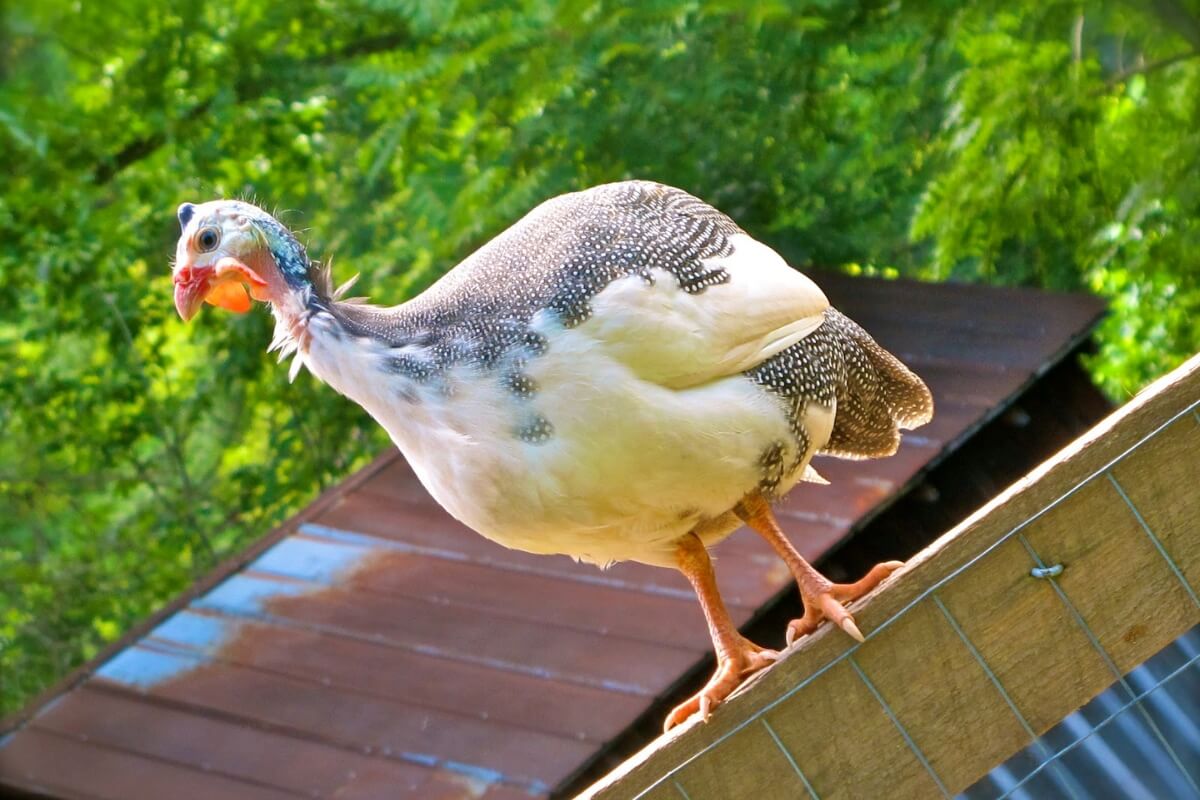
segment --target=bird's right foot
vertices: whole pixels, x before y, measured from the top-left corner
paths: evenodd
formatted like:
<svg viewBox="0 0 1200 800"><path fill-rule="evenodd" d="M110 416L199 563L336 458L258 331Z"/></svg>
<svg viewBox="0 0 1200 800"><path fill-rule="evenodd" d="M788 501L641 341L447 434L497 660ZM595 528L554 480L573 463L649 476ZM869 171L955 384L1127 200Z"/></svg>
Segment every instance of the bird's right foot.
<svg viewBox="0 0 1200 800"><path fill-rule="evenodd" d="M813 633L823 619L828 619L857 641L863 642L864 638L853 618L845 606L868 594L893 572L903 566L903 561L890 561L875 565L861 580L851 584L832 583L805 562L801 562L804 569L797 569L797 579L805 610L804 617L791 621L786 632L787 647L791 647L798 638Z"/></svg>
<svg viewBox="0 0 1200 800"><path fill-rule="evenodd" d="M750 675L774 663L779 657L780 653L756 645L738 634L739 644L729 653L718 652L717 668L713 676L703 689L671 711L664 723L664 731L669 731L698 712L706 722L714 708L722 702Z"/></svg>

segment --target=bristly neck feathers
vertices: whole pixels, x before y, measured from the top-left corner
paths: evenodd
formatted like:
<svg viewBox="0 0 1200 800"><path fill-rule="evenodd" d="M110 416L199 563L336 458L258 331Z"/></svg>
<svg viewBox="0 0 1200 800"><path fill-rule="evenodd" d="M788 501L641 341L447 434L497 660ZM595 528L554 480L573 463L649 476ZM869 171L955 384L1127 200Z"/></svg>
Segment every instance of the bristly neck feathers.
<svg viewBox="0 0 1200 800"><path fill-rule="evenodd" d="M289 356L295 356L289 370L289 380L294 380L305 363L305 357L313 334L311 323L316 316L325 312L335 324L338 316L335 312L337 306L364 303L366 298L341 299L357 279L357 275L335 290L332 281L331 266L310 260L305 248L287 228L271 217L264 215L256 221L267 248L287 286L288 291L272 302L272 312L276 322L274 337L267 352L278 351L281 362Z"/></svg>
<svg viewBox="0 0 1200 800"><path fill-rule="evenodd" d="M278 350L281 362L290 355L296 355L288 372L288 380L294 380L304 365L304 356L311 341L310 323L319 312L328 311L334 300L329 271L310 259L304 245L285 227L270 216L264 215L256 220L266 246L287 289L272 299L270 312L275 318L275 335L267 352Z"/></svg>

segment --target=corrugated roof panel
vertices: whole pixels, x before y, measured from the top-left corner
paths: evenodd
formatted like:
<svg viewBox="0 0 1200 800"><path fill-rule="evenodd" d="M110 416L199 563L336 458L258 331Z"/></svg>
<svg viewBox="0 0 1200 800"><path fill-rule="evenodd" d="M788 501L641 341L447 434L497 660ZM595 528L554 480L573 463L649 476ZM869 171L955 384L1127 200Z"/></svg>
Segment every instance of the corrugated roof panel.
<svg viewBox="0 0 1200 800"><path fill-rule="evenodd" d="M673 571L626 563L603 572L563 557L536 556L504 549L456 523L431 500L395 453L338 486L254 550L171 607L150 627L60 690L57 701L32 710L15 735L0 740L0 784L76 797L161 796L182 797L468 797L498 800L547 795L594 759L708 656L711 646L688 582ZM780 507L781 524L808 558L825 554L930 465L1082 339L1101 311L1096 300L1018 291L821 277L831 299L927 375L939 407L934 423L908 437L895 458L854 463L823 459L815 466L834 482L832 486L801 485ZM761 539L743 531L716 548L718 579L736 620L742 624L792 585L789 573Z"/></svg>
<svg viewBox="0 0 1200 800"><path fill-rule="evenodd" d="M1200 797L1200 628L1194 628L1124 678L1128 688L1118 682L994 770L961 795L966 800L988 800L1005 797L1027 800L1051 797L1095 798L1116 797L1157 799Z"/></svg>

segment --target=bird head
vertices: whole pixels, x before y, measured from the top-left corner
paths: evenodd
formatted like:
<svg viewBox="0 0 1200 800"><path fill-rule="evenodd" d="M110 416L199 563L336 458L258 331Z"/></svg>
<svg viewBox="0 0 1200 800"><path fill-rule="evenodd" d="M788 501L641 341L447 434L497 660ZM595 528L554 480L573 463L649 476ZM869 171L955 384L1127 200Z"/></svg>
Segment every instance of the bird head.
<svg viewBox="0 0 1200 800"><path fill-rule="evenodd" d="M291 232L268 213L250 204L231 200L218 200L197 205L185 202L177 210L181 230L173 272L175 305L180 316L186 321L191 319L205 302L239 313L249 311L252 299L272 303L278 308L293 299L302 306L306 292L311 291L310 264L306 251Z"/></svg>

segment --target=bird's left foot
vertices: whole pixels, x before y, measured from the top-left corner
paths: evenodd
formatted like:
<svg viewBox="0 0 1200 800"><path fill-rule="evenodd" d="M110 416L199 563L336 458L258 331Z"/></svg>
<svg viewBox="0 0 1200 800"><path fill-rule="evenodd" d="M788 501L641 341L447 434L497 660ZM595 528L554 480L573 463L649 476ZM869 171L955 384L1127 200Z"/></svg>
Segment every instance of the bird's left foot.
<svg viewBox="0 0 1200 800"><path fill-rule="evenodd" d="M664 723L664 731L668 731L698 712L706 722L713 709L725 699L750 675L774 663L779 657L779 652L761 647L746 639L739 634L735 634L738 640L736 648L730 653L719 652L716 672L702 690L671 711Z"/></svg>
<svg viewBox="0 0 1200 800"><path fill-rule="evenodd" d="M798 584L805 609L805 616L790 623L785 635L789 648L798 637L813 633L823 619L829 619L849 635L861 643L864 637L845 605L858 599L870 592L893 572L903 566L903 561L890 561L877 564L860 580L851 584L835 584L828 580L803 558L780 529L766 497L757 491L746 496L734 509L735 513L768 542L787 564Z"/></svg>
<svg viewBox="0 0 1200 800"><path fill-rule="evenodd" d="M804 617L790 621L786 634L786 640L789 647L800 637L814 632L823 619L829 619L857 641L864 642L864 637L845 605L853 602L869 593L893 572L903 566L902 561L888 561L876 565L862 579L850 584L832 583L806 564L807 570L800 573L798 581L805 609Z"/></svg>

